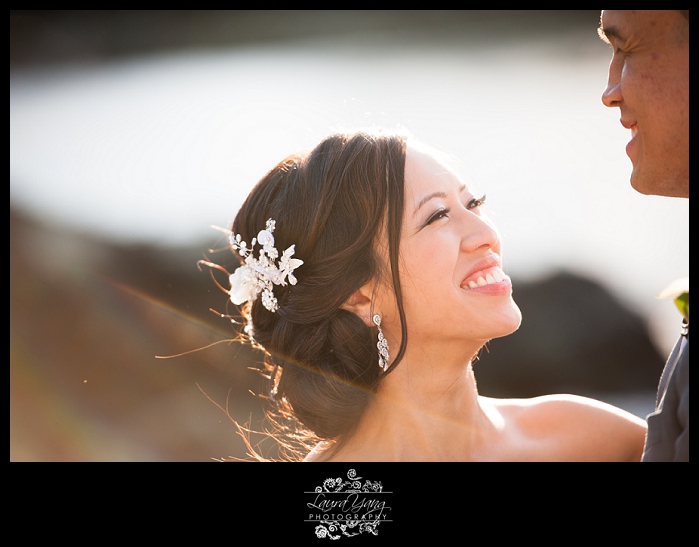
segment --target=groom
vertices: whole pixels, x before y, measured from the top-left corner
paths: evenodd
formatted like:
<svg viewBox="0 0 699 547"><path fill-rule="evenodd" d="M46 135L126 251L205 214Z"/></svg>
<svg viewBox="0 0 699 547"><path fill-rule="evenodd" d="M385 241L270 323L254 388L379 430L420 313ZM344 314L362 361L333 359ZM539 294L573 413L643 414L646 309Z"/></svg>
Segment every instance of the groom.
<svg viewBox="0 0 699 547"><path fill-rule="evenodd" d="M620 108L620 123L632 133L625 150L633 165L630 182L633 188L642 194L684 198L689 199L689 10L602 10L599 36L613 48L607 88L603 91L602 100L606 106ZM686 314L677 343L669 357L660 380L655 411L648 416L648 431L642 461L689 461L689 326L687 297Z"/></svg>

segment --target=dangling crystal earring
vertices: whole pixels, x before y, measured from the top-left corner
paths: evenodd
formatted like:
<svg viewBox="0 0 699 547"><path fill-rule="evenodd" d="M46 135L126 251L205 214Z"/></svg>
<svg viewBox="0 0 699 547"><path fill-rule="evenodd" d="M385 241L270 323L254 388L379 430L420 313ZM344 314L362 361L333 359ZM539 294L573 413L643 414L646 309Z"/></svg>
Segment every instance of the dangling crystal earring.
<svg viewBox="0 0 699 547"><path fill-rule="evenodd" d="M388 343L383 334L381 327L381 316L377 314L373 316L373 320L376 325L378 329L378 340L377 347L379 355L379 366L383 369L384 373L388 368L389 352L389 348Z"/></svg>

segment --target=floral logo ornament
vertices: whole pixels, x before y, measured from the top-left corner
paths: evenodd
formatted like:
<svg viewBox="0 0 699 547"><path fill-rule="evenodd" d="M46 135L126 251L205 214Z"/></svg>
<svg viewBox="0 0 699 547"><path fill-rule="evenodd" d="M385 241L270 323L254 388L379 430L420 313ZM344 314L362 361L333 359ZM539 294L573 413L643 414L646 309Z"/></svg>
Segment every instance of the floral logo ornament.
<svg viewBox="0 0 699 547"><path fill-rule="evenodd" d="M273 285L285 286L288 282L292 285L296 285L297 280L293 273L295 269L302 265L303 261L292 257L295 251L295 244L288 247L282 254L281 258L277 261L279 254L276 248L273 233L275 229L276 222L270 218L266 223L266 229L260 231L256 238L252 239L249 247L242 239L240 234L229 232L229 243L244 259L244 263L229 276L230 288L229 295L232 302L237 305L253 301L261 294L262 302L265 308L272 312L276 312L279 307L273 292ZM254 254L254 248L258 243L260 247L257 259Z"/></svg>
<svg viewBox="0 0 699 547"><path fill-rule="evenodd" d="M315 488L315 493L330 492L343 492L356 493L361 492L366 493L377 492L381 492L383 489L381 482L373 482L366 480L363 486L361 482L361 477L357 477L355 469L350 469L347 474L348 480L344 480L340 478L329 478L324 481L322 485Z"/></svg>
<svg viewBox="0 0 699 547"><path fill-rule="evenodd" d="M385 512L391 509L380 499L370 494L384 493L381 482L365 480L357 476L355 469L350 469L347 474L347 481L339 477L325 479L321 485L314 489L315 501L306 505L311 509L321 513L314 517L319 524L315 526L315 534L317 538L336 540L343 536L350 537L365 533L378 535L378 524L386 518Z"/></svg>
<svg viewBox="0 0 699 547"><path fill-rule="evenodd" d="M316 526L315 533L318 538L326 538L334 540L339 539L344 535L350 537L366 532L370 533L374 535L378 535L377 528L379 521L374 521L369 523L353 520L355 521L347 521L346 524L329 523L328 527L321 525Z"/></svg>

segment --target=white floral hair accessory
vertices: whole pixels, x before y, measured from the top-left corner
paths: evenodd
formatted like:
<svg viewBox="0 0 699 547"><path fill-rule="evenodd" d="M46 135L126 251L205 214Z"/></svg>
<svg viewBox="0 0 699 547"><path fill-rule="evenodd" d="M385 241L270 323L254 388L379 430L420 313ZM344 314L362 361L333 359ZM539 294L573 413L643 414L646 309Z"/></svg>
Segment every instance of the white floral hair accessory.
<svg viewBox="0 0 699 547"><path fill-rule="evenodd" d="M277 263L278 252L274 245L274 238L272 234L275 228L276 221L269 219L266 223L266 228L258 233L257 238L253 238L249 248L246 242L241 240L241 235L229 231L229 241L231 245L244 259L245 263L238 268L229 277L231 288L229 292L231 301L237 305L254 301L261 292L262 303L269 311L274 312L279 308L277 300L273 293L273 285L280 285L285 286L287 281L294 286L298 281L293 274L294 270L303 264L303 260L291 258L295 251L295 245L288 246ZM258 242L260 246L258 258L254 256L253 249Z"/></svg>

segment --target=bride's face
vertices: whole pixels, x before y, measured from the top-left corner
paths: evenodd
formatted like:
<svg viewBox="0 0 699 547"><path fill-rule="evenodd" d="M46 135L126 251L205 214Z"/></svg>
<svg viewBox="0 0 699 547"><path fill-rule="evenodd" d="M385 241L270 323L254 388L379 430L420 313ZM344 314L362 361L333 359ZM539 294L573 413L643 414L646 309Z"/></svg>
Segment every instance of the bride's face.
<svg viewBox="0 0 699 547"><path fill-rule="evenodd" d="M474 195L454 171L447 167L428 152L414 146L408 146L405 169L405 206L400 247L400 274L410 345L434 342L442 344L452 340L460 342L474 340L481 344L493 338L510 334L520 326L521 314L512 297L511 281L502 268L500 237L495 227L485 214L478 196ZM395 335L401 331L394 305L385 318L387 328Z"/></svg>

